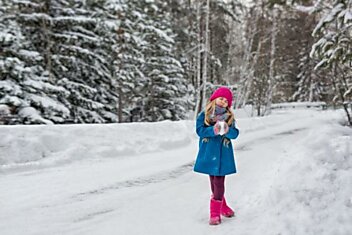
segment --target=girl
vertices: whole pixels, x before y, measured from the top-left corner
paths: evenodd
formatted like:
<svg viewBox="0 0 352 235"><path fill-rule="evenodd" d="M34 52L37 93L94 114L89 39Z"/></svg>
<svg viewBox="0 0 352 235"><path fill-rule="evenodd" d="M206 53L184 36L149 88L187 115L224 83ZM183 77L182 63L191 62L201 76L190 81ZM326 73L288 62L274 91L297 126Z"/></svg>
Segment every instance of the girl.
<svg viewBox="0 0 352 235"><path fill-rule="evenodd" d="M236 139L239 134L239 130L235 126L234 115L230 109L232 102L232 92L226 87L220 87L211 95L210 100L206 106L205 111L201 112L198 117L196 123L196 131L199 137L199 150L194 168L195 172L203 173L209 175L212 194L210 202L210 216L209 225L216 225L221 223L221 215L228 217L234 216L234 212L231 208L227 206L224 194L225 189L224 186L225 176L231 174L236 173L236 169L232 144L230 139Z"/></svg>

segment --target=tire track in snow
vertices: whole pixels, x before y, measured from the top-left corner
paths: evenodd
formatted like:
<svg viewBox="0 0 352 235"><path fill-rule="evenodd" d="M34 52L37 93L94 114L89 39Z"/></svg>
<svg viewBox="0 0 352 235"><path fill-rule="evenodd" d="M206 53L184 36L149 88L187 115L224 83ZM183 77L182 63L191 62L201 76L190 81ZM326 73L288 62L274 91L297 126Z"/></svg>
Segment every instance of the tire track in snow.
<svg viewBox="0 0 352 235"><path fill-rule="evenodd" d="M193 169L194 161L187 163L176 168L174 170L162 172L157 174L153 174L145 177L137 177L139 178L124 181L115 183L115 184L97 189L88 191L73 195L71 198L75 200L81 201L87 199L88 197L103 194L110 191L126 188L137 187L142 187L151 184L159 183L168 180L174 179L184 174L189 172Z"/></svg>
<svg viewBox="0 0 352 235"><path fill-rule="evenodd" d="M249 147L249 145L254 146L267 142L269 139L272 140L285 136L289 135L293 135L297 133L305 130L307 128L301 127L303 128L296 128L291 130L287 130L282 132L274 133L271 135L264 137L260 137L252 139L249 141L246 140L238 144L237 143L235 148L236 152L241 151L248 151L252 149L254 147Z"/></svg>
<svg viewBox="0 0 352 235"><path fill-rule="evenodd" d="M92 219L97 216L99 216L107 214L116 211L113 209L104 209L106 210L101 210L91 213L85 215L73 221L76 222L80 222Z"/></svg>
<svg viewBox="0 0 352 235"><path fill-rule="evenodd" d="M125 188L138 187L146 186L150 184L154 184L166 181L167 180L175 179L193 170L194 161L187 163L178 167L173 170L150 175L145 177L139 177L134 179L118 182L112 185L93 190L88 191L76 194L71 197L75 200L80 201L84 200L89 197L106 193L106 192ZM296 133L304 130L306 128L295 128L297 129L287 130L282 132L276 133L270 136L266 137L260 137L251 141L251 146L254 143L258 144L267 141L267 138L274 139L287 135L292 135ZM247 142L244 144L239 144L236 148L236 152L241 151L245 151L249 150L247 146Z"/></svg>

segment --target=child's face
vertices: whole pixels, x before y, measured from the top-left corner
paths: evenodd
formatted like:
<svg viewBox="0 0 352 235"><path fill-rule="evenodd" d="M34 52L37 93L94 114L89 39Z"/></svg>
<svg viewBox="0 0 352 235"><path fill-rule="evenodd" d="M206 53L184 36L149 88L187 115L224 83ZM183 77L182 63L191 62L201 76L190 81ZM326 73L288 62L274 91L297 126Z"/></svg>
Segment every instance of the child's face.
<svg viewBox="0 0 352 235"><path fill-rule="evenodd" d="M217 105L224 108L228 107L228 100L224 97L218 97L217 99L216 97L215 103L216 101L216 105Z"/></svg>

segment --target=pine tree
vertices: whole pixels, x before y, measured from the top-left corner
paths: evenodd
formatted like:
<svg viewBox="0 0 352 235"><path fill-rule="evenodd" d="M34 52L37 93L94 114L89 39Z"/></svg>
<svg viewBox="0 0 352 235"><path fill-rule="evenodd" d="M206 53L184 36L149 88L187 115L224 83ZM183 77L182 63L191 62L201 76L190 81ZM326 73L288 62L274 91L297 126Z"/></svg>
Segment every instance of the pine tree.
<svg viewBox="0 0 352 235"><path fill-rule="evenodd" d="M141 89L145 83L145 78L141 68L144 62L143 47L146 43L141 35L143 22L145 18L145 13L140 11L135 6L137 1L117 0L107 0L104 7L108 13L107 17L105 20L105 27L108 32L105 42L106 50L110 52L110 68L112 75L112 80L113 88L118 94L118 117L119 122L126 121L139 121L140 117L134 115L135 111L138 110L138 115L142 109L140 101L142 98Z"/></svg>
<svg viewBox="0 0 352 235"><path fill-rule="evenodd" d="M180 62L175 56L174 52L175 46L174 35L170 26L170 16L162 9L163 5L158 5L148 1L140 1L140 7L145 7L147 15L143 33L144 39L147 43L143 51L146 60L142 70L145 75L148 83L144 90L145 97L143 100L145 117L147 121L158 121L166 119L177 120L182 119L186 116L187 98L187 83L184 77L184 71Z"/></svg>
<svg viewBox="0 0 352 235"><path fill-rule="evenodd" d="M320 39L314 44L311 52L311 56L317 56L321 61L317 64L316 68L327 67L335 62L344 63L349 64L352 59L352 50L350 46L352 43L352 39L350 34L352 25L352 12L351 10L352 0L339 0L334 2L332 8L324 15L316 26L312 34L316 37L320 37Z"/></svg>
<svg viewBox="0 0 352 235"><path fill-rule="evenodd" d="M11 1L2 1L1 8L2 13L0 19L0 31L2 32L0 38L0 78L0 104L5 104L13 115L13 119L9 123L48 123L59 123L64 122L65 118L69 117L69 110L67 106L60 101L59 97L65 97L69 94L64 88L53 83L52 77L49 72L42 65L45 59L37 49L31 39L31 35L27 35L21 24L21 21L17 21L16 13L21 10L33 7L37 7L37 5L29 2L23 2L19 3ZM47 17L43 12L40 16Z"/></svg>
<svg viewBox="0 0 352 235"><path fill-rule="evenodd" d="M104 34L99 34L100 21L99 20L99 2L91 1L82 2L72 1L65 1L61 2L56 2L53 7L56 11L52 21L53 27L51 36L53 45L51 47L52 55L51 55L54 73L60 78L57 82L71 92L68 100L73 121L81 123L97 123L112 122L116 121L116 95L111 90L109 63L108 58L105 58L100 48L104 39Z"/></svg>
<svg viewBox="0 0 352 235"><path fill-rule="evenodd" d="M352 125L352 75L351 71L352 57L352 38L351 34L352 30L352 0L339 0L333 2L330 9L328 9L320 20L313 32L313 36L318 37L317 41L313 46L310 55L313 58L319 59L319 61L315 67L315 69L325 68L331 70L331 79L336 96L334 98L335 103L341 104L345 111L349 125Z"/></svg>
<svg viewBox="0 0 352 235"><path fill-rule="evenodd" d="M188 110L194 110L195 106L195 91L198 87L197 74L200 69L198 63L197 56L198 58L198 52L201 48L201 46L197 40L199 26L197 22L197 4L195 1L183 0L165 0L163 10L170 14L170 25L175 35L175 46L175 55L179 60L184 70L184 76L186 79L188 84L188 90L187 107L184 107Z"/></svg>
<svg viewBox="0 0 352 235"><path fill-rule="evenodd" d="M315 65L314 61L309 57L309 53L310 47L301 48L302 50L300 62L298 66L300 72L297 76L298 81L296 85L297 89L293 95L292 100L296 101L305 102L324 101L324 96L326 92L324 87L326 86L322 80L321 74L313 69Z"/></svg>

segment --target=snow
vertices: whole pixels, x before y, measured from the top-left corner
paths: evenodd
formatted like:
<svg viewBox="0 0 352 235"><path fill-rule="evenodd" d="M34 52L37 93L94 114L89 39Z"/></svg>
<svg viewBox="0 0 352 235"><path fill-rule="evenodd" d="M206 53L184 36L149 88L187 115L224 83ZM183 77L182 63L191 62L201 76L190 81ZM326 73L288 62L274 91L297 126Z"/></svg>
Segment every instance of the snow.
<svg viewBox="0 0 352 235"><path fill-rule="evenodd" d="M108 28L112 30L116 30L119 26L119 21L118 21L114 19L115 20L105 20L104 23Z"/></svg>
<svg viewBox="0 0 352 235"><path fill-rule="evenodd" d="M54 36L58 38L66 39L68 41L73 39L75 40L80 39L84 39L80 41L89 41L97 43L99 43L99 40L96 38L86 35L82 33L69 31L65 31L62 33L53 33L53 37Z"/></svg>
<svg viewBox="0 0 352 235"><path fill-rule="evenodd" d="M142 16L141 12L133 10L132 12L132 16L137 20L135 21L138 21L143 19L143 14Z"/></svg>
<svg viewBox="0 0 352 235"><path fill-rule="evenodd" d="M52 99L48 97L44 97L37 95L32 94L28 94L27 97L27 99L32 101L37 104L47 109L53 109L62 113L64 117L65 116L69 116L70 110L66 107L57 101Z"/></svg>
<svg viewBox="0 0 352 235"><path fill-rule="evenodd" d="M312 35L314 36L315 35L320 31L325 24L332 22L339 13L343 10L344 6L342 3L339 3L332 9L330 13L320 19L320 20L313 31Z"/></svg>
<svg viewBox="0 0 352 235"><path fill-rule="evenodd" d="M105 158L135 156L144 153L159 151L166 146L171 145L177 147L190 141L192 135L191 131L186 131L192 127L192 122L177 122L165 121L158 123L114 124L97 125L93 124L44 126L40 125L22 126L0 126L1 131L0 135L2 150L0 153L0 159L3 169L10 169L25 166L45 166L54 165L63 162L68 162L82 159L95 158L98 156ZM26 141L31 144L25 147L20 146ZM37 159L43 159L39 163Z"/></svg>
<svg viewBox="0 0 352 235"><path fill-rule="evenodd" d="M236 210L236 218L224 219L220 226L208 226L210 191L208 177L192 171L198 145L193 121L167 121L152 123L58 125L0 126L0 230L2 235L13 234L107 234L131 235L140 234L271 234L349 234L352 230L352 176L352 129L340 124L345 117L342 111L307 109L275 109L269 117L246 117L245 112L235 111L240 132L239 138L233 141L239 173L226 177L226 195L228 203Z"/></svg>
<svg viewBox="0 0 352 235"><path fill-rule="evenodd" d="M39 123L46 124L52 124L54 123L49 120L42 118L36 109L32 107L25 107L20 110L18 114L19 114L19 116L35 121ZM24 146L24 150L22 153L21 150L23 149L19 148L15 149L15 151L19 151L22 154L28 154L30 153L26 151L29 149L25 146L28 144L33 144L30 142L25 141L23 142ZM35 152L38 149L34 149ZM0 159L0 164L1 162L1 157ZM37 155L38 155L37 151L36 154ZM16 139L15 143L17 141Z"/></svg>
<svg viewBox="0 0 352 235"><path fill-rule="evenodd" d="M345 97L349 96L350 94L352 97L352 86L348 89L350 90L348 90L342 95Z"/></svg>
<svg viewBox="0 0 352 235"><path fill-rule="evenodd" d="M272 109L285 108L318 108L322 108L326 107L326 103L324 102L286 102L288 103L284 103L272 104L271 107Z"/></svg>
<svg viewBox="0 0 352 235"><path fill-rule="evenodd" d="M347 23L352 22L352 10L348 9L348 11L346 8L345 12L346 11L344 15L344 24L349 24Z"/></svg>
<svg viewBox="0 0 352 235"><path fill-rule="evenodd" d="M328 61L328 59L324 59L326 58L323 59L318 63L317 64L314 68L314 70L316 70L323 66L325 66Z"/></svg>
<svg viewBox="0 0 352 235"><path fill-rule="evenodd" d="M16 37L11 33L7 32L0 32L0 41L5 42L9 42L13 41Z"/></svg>
<svg viewBox="0 0 352 235"><path fill-rule="evenodd" d="M293 6L295 7L295 9L301 12L307 13L311 14L310 13L314 12L314 10L316 10L315 6L310 6L298 5Z"/></svg>
<svg viewBox="0 0 352 235"><path fill-rule="evenodd" d="M28 5L34 7L32 8L38 7L38 4L34 3L30 1L22 0L13 0L14 3Z"/></svg>
<svg viewBox="0 0 352 235"><path fill-rule="evenodd" d="M170 43L174 43L175 42L173 38L169 36L168 36L166 32L153 26L147 25L146 27L145 25L145 29L155 33L160 37L164 39L166 41Z"/></svg>
<svg viewBox="0 0 352 235"><path fill-rule="evenodd" d="M20 13L19 16L23 17L25 20L30 21L36 21L45 20L50 22L52 19L53 18L49 15L44 13L34 13L28 14Z"/></svg>
<svg viewBox="0 0 352 235"><path fill-rule="evenodd" d="M64 21L64 22L68 21L71 22L75 22L76 24L89 23L95 23L96 20L90 17L82 16L61 16L53 18L56 22Z"/></svg>
<svg viewBox="0 0 352 235"><path fill-rule="evenodd" d="M10 113L9 107L7 105L1 104L0 105L0 118L2 114L3 115L9 115Z"/></svg>
<svg viewBox="0 0 352 235"><path fill-rule="evenodd" d="M49 79L46 78L48 77L43 77L35 76L35 78L31 80L30 79L26 79L23 83L23 85L35 88L39 90L45 90L53 92L53 91L58 92L64 93L65 95L69 95L69 92L62 87L53 85L48 82L44 81ZM35 79L37 80L34 80Z"/></svg>
<svg viewBox="0 0 352 235"><path fill-rule="evenodd" d="M31 51L23 49L22 49L18 51L19 55L24 56L28 58L29 58L40 61L41 60L44 58L40 55L41 54L35 51Z"/></svg>
<svg viewBox="0 0 352 235"><path fill-rule="evenodd" d="M24 104L23 100L17 97L18 96L13 96L5 95L1 100L0 98L0 103L13 104L11 105L17 106L21 106L19 105Z"/></svg>
<svg viewBox="0 0 352 235"><path fill-rule="evenodd" d="M21 87L17 84L12 81L8 80L3 80L1 81L0 82L0 89L9 93L16 95L20 95L22 94Z"/></svg>

